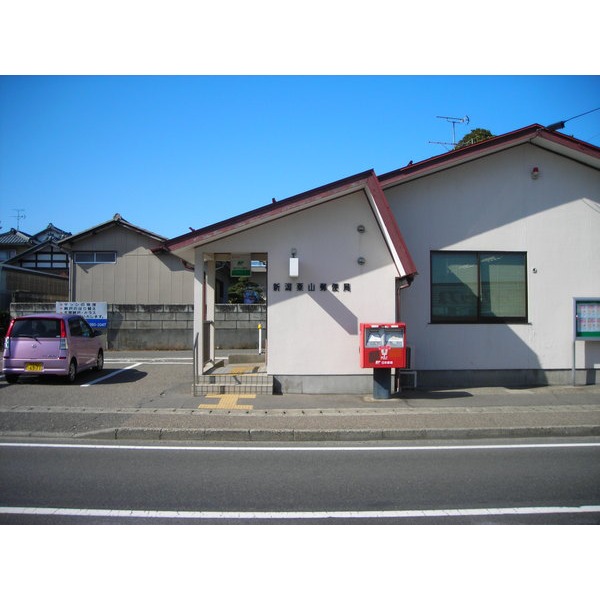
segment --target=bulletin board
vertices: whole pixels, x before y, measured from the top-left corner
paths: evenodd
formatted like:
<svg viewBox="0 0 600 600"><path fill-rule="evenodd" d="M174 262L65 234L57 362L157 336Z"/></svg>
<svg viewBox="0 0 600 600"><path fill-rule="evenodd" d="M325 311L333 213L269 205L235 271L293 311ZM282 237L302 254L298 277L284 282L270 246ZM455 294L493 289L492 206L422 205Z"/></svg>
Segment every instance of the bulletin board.
<svg viewBox="0 0 600 600"><path fill-rule="evenodd" d="M575 340L600 341L600 298L574 298L574 336Z"/></svg>

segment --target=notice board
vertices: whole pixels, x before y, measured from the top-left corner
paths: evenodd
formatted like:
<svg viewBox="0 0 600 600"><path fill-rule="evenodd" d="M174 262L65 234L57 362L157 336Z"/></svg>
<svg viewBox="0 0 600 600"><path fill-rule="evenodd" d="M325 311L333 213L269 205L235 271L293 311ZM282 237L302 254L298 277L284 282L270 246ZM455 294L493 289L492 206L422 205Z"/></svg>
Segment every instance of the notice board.
<svg viewBox="0 0 600 600"><path fill-rule="evenodd" d="M600 341L600 298L574 298L574 328L576 340L586 340L590 341L595 340Z"/></svg>
<svg viewBox="0 0 600 600"><path fill-rule="evenodd" d="M107 302L56 302L56 312L63 314L75 314L83 316L93 328L107 328L108 323L107 312Z"/></svg>

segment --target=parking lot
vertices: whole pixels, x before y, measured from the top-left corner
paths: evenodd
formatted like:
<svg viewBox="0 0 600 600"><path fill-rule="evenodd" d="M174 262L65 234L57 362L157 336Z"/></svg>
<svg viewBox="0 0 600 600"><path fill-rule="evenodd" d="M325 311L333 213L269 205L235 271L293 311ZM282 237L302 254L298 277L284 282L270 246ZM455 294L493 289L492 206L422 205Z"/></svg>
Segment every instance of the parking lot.
<svg viewBox="0 0 600 600"><path fill-rule="evenodd" d="M115 353L107 351L104 368L101 372L89 371L79 374L74 384L67 384L64 379L50 376L21 377L18 383L10 385L0 375L0 408L14 408L22 406L55 406L79 408L150 408L154 406L178 408L198 408L198 399L191 396L192 374L192 357L190 352L172 352L166 353L148 352Z"/></svg>

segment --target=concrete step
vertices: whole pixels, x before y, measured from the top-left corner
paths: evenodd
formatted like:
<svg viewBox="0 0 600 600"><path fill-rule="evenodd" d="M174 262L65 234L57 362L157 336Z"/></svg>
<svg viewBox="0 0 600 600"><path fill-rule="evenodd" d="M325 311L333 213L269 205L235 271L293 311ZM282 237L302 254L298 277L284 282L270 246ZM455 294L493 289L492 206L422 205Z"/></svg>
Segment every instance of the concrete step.
<svg viewBox="0 0 600 600"><path fill-rule="evenodd" d="M199 396L210 394L246 394L269 395L273 394L273 376L268 375L263 371L264 365L249 364L242 367L238 367L229 365L218 369L210 373L203 374L193 386L193 396Z"/></svg>
<svg viewBox="0 0 600 600"><path fill-rule="evenodd" d="M269 395L273 393L273 376L264 374L253 374L251 375L203 375L194 386L194 396L204 396L208 394L246 394Z"/></svg>

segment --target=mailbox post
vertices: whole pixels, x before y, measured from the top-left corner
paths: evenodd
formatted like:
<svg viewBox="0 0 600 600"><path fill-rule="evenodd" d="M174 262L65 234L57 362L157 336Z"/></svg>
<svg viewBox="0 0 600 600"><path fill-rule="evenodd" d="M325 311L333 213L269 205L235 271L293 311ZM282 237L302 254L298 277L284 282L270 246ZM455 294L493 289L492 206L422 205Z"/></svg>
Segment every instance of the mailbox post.
<svg viewBox="0 0 600 600"><path fill-rule="evenodd" d="M406 368L407 363L406 352L406 323L360 323L360 367L365 368L373 368L373 398L378 399L389 399L391 395L391 372L393 368Z"/></svg>

